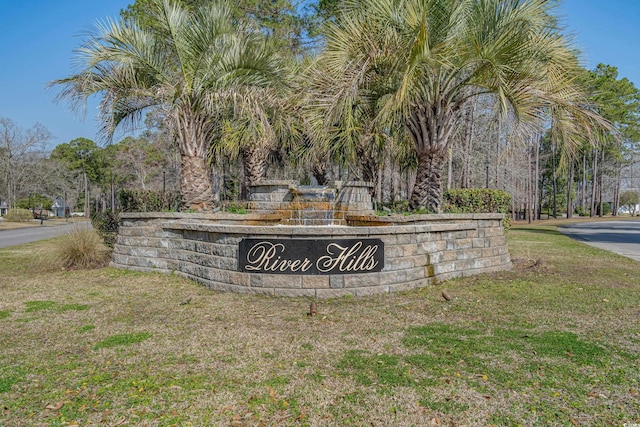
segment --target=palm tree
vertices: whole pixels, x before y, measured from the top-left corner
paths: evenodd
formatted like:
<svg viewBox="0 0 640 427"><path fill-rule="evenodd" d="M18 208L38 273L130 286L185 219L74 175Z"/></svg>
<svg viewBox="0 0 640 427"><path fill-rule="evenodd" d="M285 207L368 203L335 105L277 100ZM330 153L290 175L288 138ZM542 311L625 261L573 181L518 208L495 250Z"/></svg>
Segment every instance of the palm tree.
<svg viewBox="0 0 640 427"><path fill-rule="evenodd" d="M552 13L552 2L544 0L347 0L335 20L329 21L325 29L326 48L319 61L323 75L316 79L317 94L316 111L321 112L329 123L342 123L338 131L343 140L353 137L354 130L367 128L357 117L364 105L373 121L371 129L390 129L400 123L414 146L418 161L417 178L410 200L411 208L426 207L433 211L440 211L442 199L442 174L448 150L455 131L463 123L465 106L476 97L488 94L495 97L502 115L518 118L521 124L541 123L550 110L563 112L563 117L583 131L568 133L563 141L567 146L578 144L590 128L605 125L604 121L583 102L586 98L579 84L576 53L558 27Z"/></svg>
<svg viewBox="0 0 640 427"><path fill-rule="evenodd" d="M77 53L77 61L81 68L77 74L51 83L62 87L59 97L77 106L85 102L88 97L95 94L103 94L100 108L103 134L110 139L118 125L132 125L152 108L160 112L181 153L181 190L184 206L189 209L202 210L211 208L214 204L207 157L212 142L221 135L224 121L239 99L253 99L251 94L262 91L269 91L283 84L284 69L276 54L262 34L243 27L233 20L231 7L222 0L209 2L192 11L168 0L152 0L151 17L139 23L136 17L116 22L109 20L97 26L97 32L89 37Z"/></svg>
<svg viewBox="0 0 640 427"><path fill-rule="evenodd" d="M276 149L290 145L291 140L297 138L299 118L291 94L289 87L245 88L234 95L234 107L224 119L220 134L219 142L211 147L210 159L212 163L219 157L241 158L242 162L244 179L243 186L252 185L265 178L270 156ZM292 75L284 77L287 81L292 81ZM286 68L292 70L292 66Z"/></svg>

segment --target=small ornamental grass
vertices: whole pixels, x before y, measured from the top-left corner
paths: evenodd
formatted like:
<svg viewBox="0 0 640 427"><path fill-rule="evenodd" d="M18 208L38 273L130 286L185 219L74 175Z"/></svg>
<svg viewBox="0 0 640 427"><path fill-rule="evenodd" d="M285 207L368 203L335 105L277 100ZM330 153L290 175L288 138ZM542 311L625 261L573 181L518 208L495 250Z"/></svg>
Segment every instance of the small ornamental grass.
<svg viewBox="0 0 640 427"><path fill-rule="evenodd" d="M53 250L41 254L39 265L40 269L46 271L50 270L69 269L85 269L98 268L106 266L110 259L110 252L99 235L94 230L86 229L76 228L69 233L58 238L55 243Z"/></svg>

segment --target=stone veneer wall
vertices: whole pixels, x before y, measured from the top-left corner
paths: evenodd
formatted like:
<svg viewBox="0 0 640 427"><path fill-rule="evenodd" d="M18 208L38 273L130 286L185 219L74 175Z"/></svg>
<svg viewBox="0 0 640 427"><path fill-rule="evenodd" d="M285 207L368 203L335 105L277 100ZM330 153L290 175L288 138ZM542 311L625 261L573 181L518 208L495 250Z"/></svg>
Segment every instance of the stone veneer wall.
<svg viewBox="0 0 640 427"><path fill-rule="evenodd" d="M368 218L367 223L381 225L326 227L247 225L252 223L259 224L268 219L262 215L153 213L128 213L122 215L111 266L119 268L177 274L197 281L214 290L264 294L276 296L303 296L327 298L349 295L361 296L379 293L402 291L437 283L451 278L510 269L511 265L501 215L492 214L418 215L406 217ZM339 275L281 275L238 272L238 244L244 237L278 239L320 239L379 238L384 242L385 266L381 272Z"/></svg>
<svg viewBox="0 0 640 427"><path fill-rule="evenodd" d="M249 186L249 197L248 208L251 210L266 212L266 211L273 212L286 209L293 200L293 195L289 189L298 183L292 180L263 180L257 185Z"/></svg>
<svg viewBox="0 0 640 427"><path fill-rule="evenodd" d="M374 183L370 182L346 181L334 181L330 184L338 189L338 193L336 201L336 210L344 212L346 215L363 214L373 214L373 205L370 190L374 187Z"/></svg>

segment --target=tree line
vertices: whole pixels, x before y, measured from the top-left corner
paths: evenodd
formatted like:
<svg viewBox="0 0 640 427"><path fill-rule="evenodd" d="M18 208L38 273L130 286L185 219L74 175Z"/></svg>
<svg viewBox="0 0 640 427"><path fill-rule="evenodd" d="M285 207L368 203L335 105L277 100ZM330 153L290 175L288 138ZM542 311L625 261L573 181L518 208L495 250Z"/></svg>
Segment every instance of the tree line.
<svg viewBox="0 0 640 427"><path fill-rule="evenodd" d="M244 0L236 2L136 0L117 20L103 22L78 50L76 60L84 65L78 73L52 82L60 100L77 106L96 93L102 96L100 141L110 141L117 128L127 130L144 121L148 130L140 136L103 147L76 140L56 148L49 158L65 165L88 212L90 187L99 189L92 206L113 207L116 189L129 186L159 190L160 183L180 191L185 209L210 210L226 200L243 200L249 186L267 177L293 178L322 185L333 179L360 179L374 183L373 197L380 204L403 204L409 209L441 210L444 189L479 187L503 189L511 193L513 216L533 220L543 215L604 214L607 206L617 212L627 190L637 191L638 129L640 94L631 81L619 78L616 67L601 64L589 71L581 67L574 47L559 24L551 2L492 0L367 0L310 2L304 10L287 0L271 2Z"/></svg>

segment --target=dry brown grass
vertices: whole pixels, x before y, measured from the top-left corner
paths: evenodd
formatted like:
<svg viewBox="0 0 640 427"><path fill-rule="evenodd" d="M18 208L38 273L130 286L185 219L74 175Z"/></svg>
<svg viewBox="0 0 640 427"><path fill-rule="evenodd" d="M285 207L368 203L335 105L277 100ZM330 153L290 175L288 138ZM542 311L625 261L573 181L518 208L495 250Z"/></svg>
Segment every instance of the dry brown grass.
<svg viewBox="0 0 640 427"><path fill-rule="evenodd" d="M33 227L39 227L46 226L48 227L61 225L66 223L64 219L59 219L50 219L46 220L41 224L40 220L31 220L27 222L12 222L4 220L0 220L0 231L4 230L8 230L20 228ZM84 220L82 220L75 218L67 220L70 222L79 222Z"/></svg>
<svg viewBox="0 0 640 427"><path fill-rule="evenodd" d="M3 220L1 221L0 222L0 231L3 230L8 230L27 227L32 227L40 224L34 220L35 221L27 222L14 222Z"/></svg>
<svg viewBox="0 0 640 427"><path fill-rule="evenodd" d="M44 275L27 267L34 258L29 247L0 251L0 410L1 426L125 425L140 426L308 426L543 425L611 425L640 420L640 376L636 362L640 352L640 336L637 331L640 272L635 262L576 243L543 227L536 232L513 230L509 236L513 256L520 259L544 259L544 270L524 265L512 272L456 280L445 283L452 300L446 303L441 296L442 286L407 293L366 298L344 298L318 302L318 316L307 316L310 300L215 293L192 282L171 275L145 274L105 268L93 271L58 271ZM547 332L557 339L575 335L581 346L554 356L541 339ZM116 335L150 333L150 338L133 344L104 348L96 345ZM444 331L425 346L407 346L407 337L420 328ZM47 404L63 403L61 410L47 410Z"/></svg>
<svg viewBox="0 0 640 427"><path fill-rule="evenodd" d="M104 267L109 263L111 254L101 238L93 229L88 229L75 226L72 231L57 238L51 247L41 248L38 252L39 256L35 266L42 271L47 271L73 269L90 269Z"/></svg>

